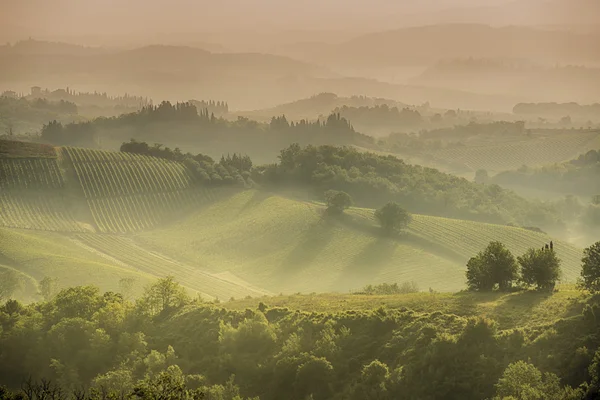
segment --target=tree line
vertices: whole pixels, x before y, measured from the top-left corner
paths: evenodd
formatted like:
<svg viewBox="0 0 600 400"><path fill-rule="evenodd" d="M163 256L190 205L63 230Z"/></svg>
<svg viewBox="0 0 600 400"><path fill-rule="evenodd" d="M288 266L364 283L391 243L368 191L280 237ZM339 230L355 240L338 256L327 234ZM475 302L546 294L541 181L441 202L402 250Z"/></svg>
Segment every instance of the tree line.
<svg viewBox="0 0 600 400"><path fill-rule="evenodd" d="M276 117L269 123L261 123L242 117L232 121L227 120L206 109L197 109L195 105L189 102L172 104L166 101L156 105L148 105L133 113L123 114L117 117L100 117L85 123L60 124L55 121L45 124L41 131L41 140L56 145L70 145L97 148L99 140L122 142L131 138L152 143L178 143L187 147L202 147L209 154L221 154L229 152L246 153L255 158L270 159L283 147L295 142L322 144L357 144L372 145L375 139L356 132L347 119L337 114L332 114L325 118L314 121L303 120L297 121L288 121L285 116Z"/></svg>

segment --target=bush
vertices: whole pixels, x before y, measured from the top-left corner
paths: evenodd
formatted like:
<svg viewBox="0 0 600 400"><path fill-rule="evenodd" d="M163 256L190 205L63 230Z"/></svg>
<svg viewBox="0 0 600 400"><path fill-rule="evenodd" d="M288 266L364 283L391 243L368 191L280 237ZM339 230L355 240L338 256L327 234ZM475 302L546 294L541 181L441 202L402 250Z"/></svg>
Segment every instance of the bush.
<svg viewBox="0 0 600 400"><path fill-rule="evenodd" d="M335 214L339 214L343 213L343 211L351 206L353 202L351 196L345 192L341 191L332 190L328 190L325 194L327 205L327 211Z"/></svg>

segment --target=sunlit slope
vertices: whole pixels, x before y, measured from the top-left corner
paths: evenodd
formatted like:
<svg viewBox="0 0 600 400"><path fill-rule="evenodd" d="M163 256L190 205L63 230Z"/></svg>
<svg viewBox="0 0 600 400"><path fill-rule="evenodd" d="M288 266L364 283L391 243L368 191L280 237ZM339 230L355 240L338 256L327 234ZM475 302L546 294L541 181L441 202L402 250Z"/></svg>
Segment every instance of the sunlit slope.
<svg viewBox="0 0 600 400"><path fill-rule="evenodd" d="M143 287L155 278L138 270L121 265L110 258L102 256L89 249L79 246L76 242L60 233L14 229L0 228L0 263L7 265L38 281L46 277L56 278L61 287L92 284L98 286L103 290L119 291L119 280L123 278L132 278L136 279L135 292L140 293Z"/></svg>
<svg viewBox="0 0 600 400"><path fill-rule="evenodd" d="M562 262L563 282L574 282L579 276L581 269L582 250L572 245L544 234L520 228L493 224L483 223L471 221L419 215L413 215L413 219L408 228L408 232L426 240L456 254L466 262L470 258L483 249L492 241L499 241L506 245L516 257L524 253L528 248L541 248L553 241L555 251ZM370 219L374 225L373 210L365 209L351 209L349 213L362 216L366 219Z"/></svg>
<svg viewBox="0 0 600 400"><path fill-rule="evenodd" d="M53 148L45 146L39 148L45 150L35 154L36 145L31 144L27 147L10 144L15 142L3 141L2 146L3 152L0 156L0 226L59 231L87 231L90 227L78 221L75 215L77 199L74 199L66 184L56 153Z"/></svg>
<svg viewBox="0 0 600 400"><path fill-rule="evenodd" d="M141 247L155 249L174 258L215 273L233 274L252 284L274 292L348 291L358 289L368 284L415 281L422 290L456 291L465 288L465 262L493 240L503 241L517 256L529 247L540 247L552 239L545 235L518 228L433 217L415 215L406 235L396 239L383 237L372 218L373 210L353 209L348 211L348 219L324 218L322 205L300 201L259 191L245 191L199 210L190 217L167 228L137 234L134 238ZM560 241L555 241L556 250L564 262L563 267L565 281L574 281L580 270L581 250Z"/></svg>
<svg viewBox="0 0 600 400"><path fill-rule="evenodd" d="M464 273L461 265L432 253L417 245L383 237L368 229L356 228L330 218L323 218L321 206L293 200L259 191L245 191L202 209L189 218L168 228L139 234L136 238L141 245L147 248L155 248L171 256L202 267L213 273L229 273L273 292L345 291L359 288L370 283L416 281L422 289L455 290L464 288Z"/></svg>
<svg viewBox="0 0 600 400"><path fill-rule="evenodd" d="M62 149L62 153L72 167L90 210L94 222L100 232L117 233L126 233L152 228L179 216L210 198L212 192L194 186L189 171L180 163L157 158L126 153L94 150L67 147Z"/></svg>
<svg viewBox="0 0 600 400"><path fill-rule="evenodd" d="M141 248L128 237L100 234L75 234L75 240L99 252L110 257L121 265L134 268L142 272L158 277L173 276L179 282L191 289L208 296L226 300L232 297L241 298L248 296L258 296L269 295L270 293L245 283L205 272L201 269L180 262L156 252Z"/></svg>

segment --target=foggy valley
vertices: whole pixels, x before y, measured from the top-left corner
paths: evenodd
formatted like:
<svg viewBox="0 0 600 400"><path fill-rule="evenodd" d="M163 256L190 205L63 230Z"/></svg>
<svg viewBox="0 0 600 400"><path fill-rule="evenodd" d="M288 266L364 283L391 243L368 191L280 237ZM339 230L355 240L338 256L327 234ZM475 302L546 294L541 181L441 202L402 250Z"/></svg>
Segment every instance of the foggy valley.
<svg viewBox="0 0 600 400"><path fill-rule="evenodd" d="M305 1L103 0L0 0L0 400L249 399L333 400L452 399L584 400L600 398L600 1L594 0L541 0Z"/></svg>

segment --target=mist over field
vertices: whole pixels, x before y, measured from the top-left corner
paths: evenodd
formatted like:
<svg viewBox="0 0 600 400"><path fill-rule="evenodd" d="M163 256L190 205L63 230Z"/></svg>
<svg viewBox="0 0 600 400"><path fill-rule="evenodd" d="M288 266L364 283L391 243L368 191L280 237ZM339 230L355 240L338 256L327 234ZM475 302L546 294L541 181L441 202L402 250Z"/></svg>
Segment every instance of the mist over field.
<svg viewBox="0 0 600 400"><path fill-rule="evenodd" d="M587 400L600 398L600 135L600 2L596 0L308 0L302 1L248 0L0 0L0 400L197 400L393 400L400 399Z"/></svg>

